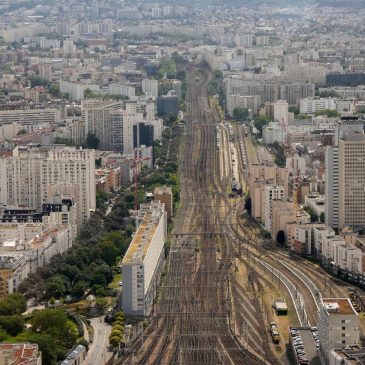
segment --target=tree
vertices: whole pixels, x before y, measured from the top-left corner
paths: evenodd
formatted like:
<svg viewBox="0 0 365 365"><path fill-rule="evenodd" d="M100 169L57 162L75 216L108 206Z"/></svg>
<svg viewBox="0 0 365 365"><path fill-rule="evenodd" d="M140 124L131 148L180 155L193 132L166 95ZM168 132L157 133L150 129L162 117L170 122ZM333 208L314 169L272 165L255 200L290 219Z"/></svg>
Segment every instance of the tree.
<svg viewBox="0 0 365 365"><path fill-rule="evenodd" d="M84 91L84 98L94 98L95 96L95 94L91 89L87 88Z"/></svg>
<svg viewBox="0 0 365 365"><path fill-rule="evenodd" d="M322 110L315 113L316 116L324 115L328 117L339 117L340 115L341 114L336 111L337 110L333 110L325 109L327 110Z"/></svg>
<svg viewBox="0 0 365 365"><path fill-rule="evenodd" d="M320 215L320 220L323 224L325 221L325 214L323 211Z"/></svg>
<svg viewBox="0 0 365 365"><path fill-rule="evenodd" d="M105 298L97 298L96 301L96 306L98 310L99 313L102 314L103 314L104 311L108 303L107 299Z"/></svg>
<svg viewBox="0 0 365 365"><path fill-rule="evenodd" d="M34 343L38 344L40 350L42 355L42 364L47 365L52 365L57 363L58 351L58 347L56 343L56 339L54 339L51 335L47 334L30 332L25 332L20 334L16 337L11 340L13 343L26 342Z"/></svg>
<svg viewBox="0 0 365 365"><path fill-rule="evenodd" d="M109 340L109 342L112 348L117 349L119 347L122 337L118 335L110 335Z"/></svg>
<svg viewBox="0 0 365 365"><path fill-rule="evenodd" d="M66 287L64 277L59 275L57 275L50 278L46 281L46 289L45 298L49 298L53 297L57 299L61 298L65 293L66 291Z"/></svg>
<svg viewBox="0 0 365 365"><path fill-rule="evenodd" d="M242 122L248 119L249 113L247 109L245 108L235 108L233 111L233 117L238 121Z"/></svg>
<svg viewBox="0 0 365 365"><path fill-rule="evenodd" d="M1 300L0 301L0 315L7 315L22 314L26 309L26 300L24 296L18 293L13 293L15 294L11 294L7 297Z"/></svg>
<svg viewBox="0 0 365 365"><path fill-rule="evenodd" d="M288 111L292 113L294 113L294 115L296 115L300 114L300 110L297 106L293 105L291 105L290 107L289 105Z"/></svg>
<svg viewBox="0 0 365 365"><path fill-rule="evenodd" d="M38 333L46 334L50 335L59 343L66 349L71 348L75 344L77 337L77 333L75 333L73 326L69 322L68 317L65 311L60 309L45 309L40 311L35 311L32 317L30 322L32 326L32 331Z"/></svg>
<svg viewBox="0 0 365 365"><path fill-rule="evenodd" d="M285 242L285 232L283 230L279 230L277 234L276 240L277 242L280 246L284 246Z"/></svg>
<svg viewBox="0 0 365 365"><path fill-rule="evenodd" d="M86 294L85 293L88 287L88 283L85 281L81 280L77 282L72 289L71 293L73 297L78 298L79 298Z"/></svg>
<svg viewBox="0 0 365 365"><path fill-rule="evenodd" d="M17 314L13 314L15 315L5 316L0 316L0 327L4 329L9 335L14 336L18 335L19 333L23 331L24 327L24 321L21 315Z"/></svg>
<svg viewBox="0 0 365 365"><path fill-rule="evenodd" d="M265 126L270 123L270 118L263 116L256 116L254 120L254 124L255 128L259 130L260 134L261 135L262 135L262 131L264 126Z"/></svg>
<svg viewBox="0 0 365 365"><path fill-rule="evenodd" d="M24 129L20 129L17 134L17 136L25 134L27 134L27 131Z"/></svg>
<svg viewBox="0 0 365 365"><path fill-rule="evenodd" d="M89 133L88 132L86 140L86 144L87 148L93 149L97 149L99 145L99 139L95 134Z"/></svg>

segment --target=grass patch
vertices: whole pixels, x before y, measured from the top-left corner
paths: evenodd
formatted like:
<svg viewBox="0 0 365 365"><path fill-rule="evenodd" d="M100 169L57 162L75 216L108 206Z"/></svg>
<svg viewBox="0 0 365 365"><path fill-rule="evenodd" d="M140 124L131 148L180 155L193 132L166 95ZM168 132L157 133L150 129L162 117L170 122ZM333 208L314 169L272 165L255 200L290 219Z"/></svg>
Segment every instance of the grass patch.
<svg viewBox="0 0 365 365"><path fill-rule="evenodd" d="M118 289L119 287L119 283L122 279L122 274L120 273L118 273L114 275L113 281L109 284L108 288L113 289Z"/></svg>

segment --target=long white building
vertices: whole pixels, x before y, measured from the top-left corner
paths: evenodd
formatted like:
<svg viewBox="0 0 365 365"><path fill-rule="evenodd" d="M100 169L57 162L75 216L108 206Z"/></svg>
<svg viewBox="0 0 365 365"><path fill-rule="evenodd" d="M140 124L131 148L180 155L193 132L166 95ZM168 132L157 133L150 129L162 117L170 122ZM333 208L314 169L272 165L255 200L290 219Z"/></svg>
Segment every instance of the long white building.
<svg viewBox="0 0 365 365"><path fill-rule="evenodd" d="M122 262L123 290L122 301L123 309L126 315L131 316L147 316L150 314L155 296L164 258L164 245L167 235L167 218L165 209L163 204L157 202L148 204L142 204L140 210L141 221L125 256Z"/></svg>
<svg viewBox="0 0 365 365"><path fill-rule="evenodd" d="M321 111L326 110L336 110L336 106L335 99L329 98L305 98L300 101L300 113L303 114L314 114Z"/></svg>

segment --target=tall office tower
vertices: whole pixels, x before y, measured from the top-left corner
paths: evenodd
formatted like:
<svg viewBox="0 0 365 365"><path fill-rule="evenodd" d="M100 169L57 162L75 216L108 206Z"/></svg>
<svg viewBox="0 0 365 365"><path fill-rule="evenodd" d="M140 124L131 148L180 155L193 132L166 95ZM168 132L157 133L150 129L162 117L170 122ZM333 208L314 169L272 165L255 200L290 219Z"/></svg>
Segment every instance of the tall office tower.
<svg viewBox="0 0 365 365"><path fill-rule="evenodd" d="M341 228L345 226L349 226L355 229L365 228L365 138L362 121L341 121L336 128L334 146L328 146L326 150L326 215L325 213L326 224L333 228Z"/></svg>
<svg viewBox="0 0 365 365"><path fill-rule="evenodd" d="M135 148L140 146L141 145L149 146L153 146L153 141L155 140L154 135L154 126L150 124L148 124L141 122L142 123L135 124L133 127L133 147Z"/></svg>
<svg viewBox="0 0 365 365"><path fill-rule="evenodd" d="M92 1L91 8L91 14L93 18L98 18L99 16L99 5L95 0L93 3Z"/></svg>

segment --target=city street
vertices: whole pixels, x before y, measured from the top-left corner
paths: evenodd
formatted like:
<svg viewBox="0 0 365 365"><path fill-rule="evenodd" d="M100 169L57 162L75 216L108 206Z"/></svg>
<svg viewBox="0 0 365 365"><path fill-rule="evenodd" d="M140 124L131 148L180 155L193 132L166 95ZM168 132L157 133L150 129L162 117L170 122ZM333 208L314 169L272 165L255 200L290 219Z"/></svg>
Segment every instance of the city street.
<svg viewBox="0 0 365 365"><path fill-rule="evenodd" d="M113 353L108 351L109 343L109 336L111 332L112 327L108 324L104 322L104 316L91 319L91 324L94 329L94 336L93 343L90 345L88 353L83 365L104 365L111 357Z"/></svg>

